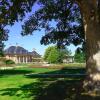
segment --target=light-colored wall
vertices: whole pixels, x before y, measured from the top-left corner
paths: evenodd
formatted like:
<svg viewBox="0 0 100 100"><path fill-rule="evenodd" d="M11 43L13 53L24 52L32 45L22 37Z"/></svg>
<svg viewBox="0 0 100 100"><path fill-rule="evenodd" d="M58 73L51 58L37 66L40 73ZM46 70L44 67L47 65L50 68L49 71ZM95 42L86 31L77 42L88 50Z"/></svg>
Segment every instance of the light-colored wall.
<svg viewBox="0 0 100 100"><path fill-rule="evenodd" d="M14 60L12 61L16 62L16 56L6 55L5 58L7 59Z"/></svg>
<svg viewBox="0 0 100 100"><path fill-rule="evenodd" d="M25 63L32 62L31 58L32 60L32 56L28 55L5 55L5 58L8 59L12 60L16 63Z"/></svg>
<svg viewBox="0 0 100 100"><path fill-rule="evenodd" d="M73 63L74 62L74 58L72 57L65 57L67 58L63 59L63 63Z"/></svg>

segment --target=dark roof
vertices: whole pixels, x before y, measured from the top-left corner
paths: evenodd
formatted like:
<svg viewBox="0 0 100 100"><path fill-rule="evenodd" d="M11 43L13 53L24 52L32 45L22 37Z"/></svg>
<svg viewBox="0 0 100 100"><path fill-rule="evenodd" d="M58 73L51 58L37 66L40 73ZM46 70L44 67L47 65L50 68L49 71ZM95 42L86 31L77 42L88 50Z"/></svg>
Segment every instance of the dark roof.
<svg viewBox="0 0 100 100"><path fill-rule="evenodd" d="M41 55L40 55L35 51L33 51L31 52L33 56L37 57L41 57Z"/></svg>
<svg viewBox="0 0 100 100"><path fill-rule="evenodd" d="M19 54L27 55L31 55L36 57L40 57L40 55L35 51L30 52L22 47L18 46L10 46L10 47L5 50L4 49L4 54L10 54L21 55Z"/></svg>

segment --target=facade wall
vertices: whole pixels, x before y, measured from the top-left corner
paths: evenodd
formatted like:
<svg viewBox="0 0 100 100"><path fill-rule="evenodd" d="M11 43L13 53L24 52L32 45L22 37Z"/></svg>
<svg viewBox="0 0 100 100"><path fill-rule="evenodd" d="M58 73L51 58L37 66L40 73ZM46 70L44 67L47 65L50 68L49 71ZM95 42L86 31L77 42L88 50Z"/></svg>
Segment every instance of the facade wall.
<svg viewBox="0 0 100 100"><path fill-rule="evenodd" d="M67 55L67 57L63 59L63 63L73 63L74 61L74 57L68 57Z"/></svg>
<svg viewBox="0 0 100 100"><path fill-rule="evenodd" d="M27 63L32 62L32 56L28 55L5 55L5 58L8 59L12 60L16 63Z"/></svg>

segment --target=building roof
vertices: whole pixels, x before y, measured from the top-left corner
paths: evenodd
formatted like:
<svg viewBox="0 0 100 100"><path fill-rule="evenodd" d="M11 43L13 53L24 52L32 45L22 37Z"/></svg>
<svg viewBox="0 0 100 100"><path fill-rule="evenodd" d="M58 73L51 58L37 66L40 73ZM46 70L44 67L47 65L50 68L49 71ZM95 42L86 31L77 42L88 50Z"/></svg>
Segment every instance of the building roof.
<svg viewBox="0 0 100 100"><path fill-rule="evenodd" d="M22 47L18 46L10 46L10 47L5 50L4 49L4 53L5 55L9 54L14 55L12 54L17 55L31 55L36 57L40 57L40 55L35 51L30 52Z"/></svg>

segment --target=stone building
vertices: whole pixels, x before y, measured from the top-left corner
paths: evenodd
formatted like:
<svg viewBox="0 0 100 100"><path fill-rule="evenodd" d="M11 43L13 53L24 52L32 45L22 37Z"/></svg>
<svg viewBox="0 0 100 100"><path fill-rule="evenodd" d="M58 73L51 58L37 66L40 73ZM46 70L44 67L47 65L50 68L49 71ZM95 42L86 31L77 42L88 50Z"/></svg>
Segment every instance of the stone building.
<svg viewBox="0 0 100 100"><path fill-rule="evenodd" d="M41 56L35 51L30 52L22 47L18 46L10 46L10 47L5 50L4 49L5 58L8 59L12 60L16 63L27 63L32 62L34 58L38 59L39 58L40 60Z"/></svg>

